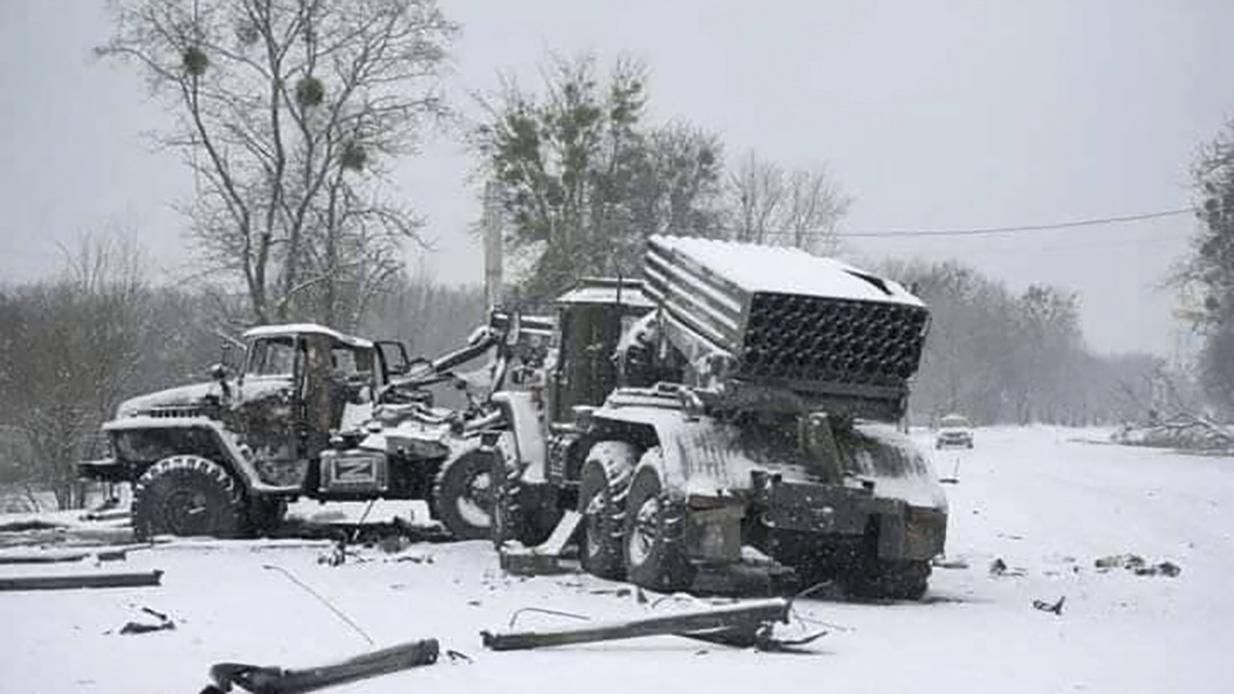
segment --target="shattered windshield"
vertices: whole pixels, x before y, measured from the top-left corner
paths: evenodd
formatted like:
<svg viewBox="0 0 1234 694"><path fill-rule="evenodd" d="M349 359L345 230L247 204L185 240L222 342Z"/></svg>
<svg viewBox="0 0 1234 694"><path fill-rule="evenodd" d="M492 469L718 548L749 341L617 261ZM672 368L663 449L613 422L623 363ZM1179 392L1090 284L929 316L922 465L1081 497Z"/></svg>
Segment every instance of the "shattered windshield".
<svg viewBox="0 0 1234 694"><path fill-rule="evenodd" d="M296 350L294 338L289 336L259 339L253 344L246 373L253 376L291 376L294 372Z"/></svg>
<svg viewBox="0 0 1234 694"><path fill-rule="evenodd" d="M363 349L344 346L335 346L332 351L332 360L334 369L336 373L350 376L362 374L372 374L374 361L374 352L370 349Z"/></svg>

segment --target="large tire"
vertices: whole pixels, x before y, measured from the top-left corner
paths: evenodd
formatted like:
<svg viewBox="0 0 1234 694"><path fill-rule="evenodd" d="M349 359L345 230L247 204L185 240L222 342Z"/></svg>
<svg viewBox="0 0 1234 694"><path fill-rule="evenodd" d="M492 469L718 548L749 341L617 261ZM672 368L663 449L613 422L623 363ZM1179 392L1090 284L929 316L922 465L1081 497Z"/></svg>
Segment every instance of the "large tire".
<svg viewBox="0 0 1234 694"><path fill-rule="evenodd" d="M246 505L243 491L233 476L222 466L207 459L191 455L181 455L166 458L149 467L134 485L132 511L134 535L143 541L160 534L188 536L203 535L221 538L231 538L243 535L246 530Z"/></svg>
<svg viewBox="0 0 1234 694"><path fill-rule="evenodd" d="M686 527L686 510L683 502L672 498L664 488L660 477L661 453L660 448L652 448L645 453L636 469L628 492L624 526L623 551L628 581L653 590L668 592L686 589L691 585L695 571L688 559L685 543Z"/></svg>
<svg viewBox="0 0 1234 694"><path fill-rule="evenodd" d="M472 450L452 460L446 462L438 473L433 492L433 506L438 518L454 538L462 540L489 539L493 530L496 489L490 453L478 450Z"/></svg>
<svg viewBox="0 0 1234 694"><path fill-rule="evenodd" d="M623 540L625 532L625 509L626 499L634 469L638 461L638 449L632 444L621 441L603 441L592 446L583 465L580 482L578 510L583 517L583 536L580 542L580 561L584 570L596 576L617 580L624 578L625 568L623 553Z"/></svg>
<svg viewBox="0 0 1234 694"><path fill-rule="evenodd" d="M545 494L551 490L547 485L529 485L522 480L524 468L517 460L507 457L500 449L492 455L491 467L493 478L499 483L495 493L495 508L491 539L496 549L501 550L507 542L517 542L526 547L535 547L548 540L561 519L562 514L555 504L555 500Z"/></svg>

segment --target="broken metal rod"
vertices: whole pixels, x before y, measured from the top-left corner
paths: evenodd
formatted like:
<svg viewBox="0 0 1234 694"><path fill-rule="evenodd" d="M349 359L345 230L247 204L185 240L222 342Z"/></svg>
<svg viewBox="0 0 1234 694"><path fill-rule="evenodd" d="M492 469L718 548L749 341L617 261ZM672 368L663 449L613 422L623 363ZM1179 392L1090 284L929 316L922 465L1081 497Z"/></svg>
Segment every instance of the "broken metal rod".
<svg viewBox="0 0 1234 694"><path fill-rule="evenodd" d="M102 561L124 560L128 552L140 549L150 549L153 545L149 543L143 543L84 550L67 551L63 550L0 551L0 565L66 563L77 562L93 556Z"/></svg>
<svg viewBox="0 0 1234 694"><path fill-rule="evenodd" d="M0 554L0 565L31 564L64 563L78 562L92 555L88 552L39 552L37 553L25 553L21 554L11 553Z"/></svg>
<svg viewBox="0 0 1234 694"><path fill-rule="evenodd" d="M771 623L788 621L790 601L782 599L773 599L632 620L593 624L543 631L507 632L503 633L481 632L483 646L496 651L516 650L634 638L657 635L679 635L695 637L705 635L722 636L726 642L744 642L748 639L735 638L738 633L749 632L749 642L753 642L753 635L761 628Z"/></svg>
<svg viewBox="0 0 1234 694"><path fill-rule="evenodd" d="M220 663L210 667L210 676L217 688L206 688L206 692L229 692L233 685L255 694L297 694L336 685L436 663L439 653L439 644L434 638L401 644L361 655L333 664L296 670L284 669L274 666L260 666L237 663Z"/></svg>
<svg viewBox="0 0 1234 694"><path fill-rule="evenodd" d="M158 570L148 572L132 573L99 573L68 575L6 577L0 579L0 591L53 590L88 588L108 588L158 586L163 572Z"/></svg>

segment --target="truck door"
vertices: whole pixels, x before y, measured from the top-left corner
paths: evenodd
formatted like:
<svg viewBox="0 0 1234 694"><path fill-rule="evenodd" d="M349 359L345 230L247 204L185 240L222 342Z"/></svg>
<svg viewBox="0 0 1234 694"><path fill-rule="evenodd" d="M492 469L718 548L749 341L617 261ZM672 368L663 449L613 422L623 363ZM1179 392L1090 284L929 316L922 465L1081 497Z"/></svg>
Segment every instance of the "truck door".
<svg viewBox="0 0 1234 694"><path fill-rule="evenodd" d="M313 457L326 447L331 429L336 427L341 414L342 395L340 386L335 381L331 338L324 335L309 334L301 337L300 342L303 347L303 359L304 367L299 373L297 395L303 411L303 440L304 448L301 452L301 457Z"/></svg>
<svg viewBox="0 0 1234 694"><path fill-rule="evenodd" d="M304 351L299 339L294 334L257 337L249 346L246 365L240 380L235 408L244 441L254 453L256 458L266 460L296 460L300 454L299 450L302 413L299 404L299 388L304 366Z"/></svg>
<svg viewBox="0 0 1234 694"><path fill-rule="evenodd" d="M402 342L390 340L374 342L381 362L379 386L388 383L392 376L402 375L409 372L411 362L406 347Z"/></svg>
<svg viewBox="0 0 1234 694"><path fill-rule="evenodd" d="M613 356L622 328L623 306L614 304L571 304L561 308L559 315L561 337L556 371L552 415L553 422L572 421L572 408L577 405L600 405L617 384L617 371Z"/></svg>

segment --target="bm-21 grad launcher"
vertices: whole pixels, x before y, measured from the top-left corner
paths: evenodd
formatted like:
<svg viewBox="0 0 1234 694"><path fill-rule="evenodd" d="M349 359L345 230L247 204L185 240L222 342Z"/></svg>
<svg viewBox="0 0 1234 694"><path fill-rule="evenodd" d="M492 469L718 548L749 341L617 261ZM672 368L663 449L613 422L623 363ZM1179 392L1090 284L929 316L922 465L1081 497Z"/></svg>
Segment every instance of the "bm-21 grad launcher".
<svg viewBox="0 0 1234 694"><path fill-rule="evenodd" d="M508 538L543 538L545 518L573 509L581 519L580 558L589 572L663 590L691 588L720 568L754 564L791 568L802 582L838 578L855 594L915 598L925 593L932 557L942 552L946 527L946 498L928 461L894 425L905 413L910 379L918 368L929 321L925 304L895 282L801 250L659 235L649 241L642 281L587 280L557 300L558 353L543 396L501 393L494 397L515 424L493 451L500 457L505 483L499 498L499 525Z"/></svg>

